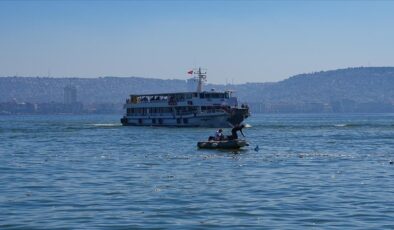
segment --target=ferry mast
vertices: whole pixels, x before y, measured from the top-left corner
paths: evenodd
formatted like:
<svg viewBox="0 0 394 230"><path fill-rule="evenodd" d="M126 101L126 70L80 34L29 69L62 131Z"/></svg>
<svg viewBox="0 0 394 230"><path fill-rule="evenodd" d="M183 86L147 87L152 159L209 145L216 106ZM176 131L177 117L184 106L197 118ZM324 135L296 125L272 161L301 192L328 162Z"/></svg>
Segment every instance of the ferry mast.
<svg viewBox="0 0 394 230"><path fill-rule="evenodd" d="M202 92L203 84L206 80L207 71L206 70L202 70L201 68L201 67L197 69L199 70L193 70L193 73L197 75L198 76L194 78L197 80L198 83L197 86L197 92Z"/></svg>

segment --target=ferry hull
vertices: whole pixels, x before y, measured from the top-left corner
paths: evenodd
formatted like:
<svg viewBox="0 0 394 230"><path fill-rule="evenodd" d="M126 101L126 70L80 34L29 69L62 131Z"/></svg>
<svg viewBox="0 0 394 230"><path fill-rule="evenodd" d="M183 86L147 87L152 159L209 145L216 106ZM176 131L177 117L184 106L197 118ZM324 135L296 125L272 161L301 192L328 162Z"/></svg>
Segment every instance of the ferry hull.
<svg viewBox="0 0 394 230"><path fill-rule="evenodd" d="M161 126L184 127L209 127L216 128L231 127L242 122L249 115L242 115L238 112L230 114L216 114L201 116L175 117L141 117L125 116L121 119L121 123L125 126Z"/></svg>

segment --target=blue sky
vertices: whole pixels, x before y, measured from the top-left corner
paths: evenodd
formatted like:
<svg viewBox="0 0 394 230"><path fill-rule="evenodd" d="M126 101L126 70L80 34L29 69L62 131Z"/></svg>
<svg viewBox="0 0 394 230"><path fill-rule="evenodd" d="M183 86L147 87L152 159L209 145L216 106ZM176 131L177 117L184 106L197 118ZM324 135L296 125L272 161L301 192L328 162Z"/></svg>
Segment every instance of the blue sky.
<svg viewBox="0 0 394 230"><path fill-rule="evenodd" d="M208 69L208 82L219 83L269 82L282 80L290 76L301 73L360 66L394 66L394 29L394 1L0 1L0 76L40 76L65 77L132 76L185 79L189 77L186 73L191 68L201 66Z"/></svg>

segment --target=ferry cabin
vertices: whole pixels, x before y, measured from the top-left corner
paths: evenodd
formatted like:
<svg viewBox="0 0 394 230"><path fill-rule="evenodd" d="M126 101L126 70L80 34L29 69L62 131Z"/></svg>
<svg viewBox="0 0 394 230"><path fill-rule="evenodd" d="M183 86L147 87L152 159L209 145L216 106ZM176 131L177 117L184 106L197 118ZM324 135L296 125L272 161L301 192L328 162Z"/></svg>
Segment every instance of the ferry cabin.
<svg viewBox="0 0 394 230"><path fill-rule="evenodd" d="M122 123L126 125L149 125L188 126L204 126L221 127L228 126L228 119L231 115L231 109L238 106L237 98L231 96L231 91L220 92L212 91L208 92L192 92L176 93L156 94L130 95L125 104L126 114Z"/></svg>

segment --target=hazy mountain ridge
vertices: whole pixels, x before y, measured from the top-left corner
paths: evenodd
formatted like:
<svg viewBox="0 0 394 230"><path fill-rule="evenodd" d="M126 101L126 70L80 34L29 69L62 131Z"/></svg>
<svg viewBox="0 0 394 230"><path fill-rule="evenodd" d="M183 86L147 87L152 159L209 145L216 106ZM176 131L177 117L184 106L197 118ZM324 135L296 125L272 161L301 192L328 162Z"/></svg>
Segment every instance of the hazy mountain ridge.
<svg viewBox="0 0 394 230"><path fill-rule="evenodd" d="M229 85L207 84L204 89L209 90L213 87L217 90L230 89L236 91L241 101L269 103L328 103L339 100L350 100L358 103L381 102L394 103L394 67L358 67L296 75L280 82L272 83L248 83L236 85ZM106 102L117 103L123 102L130 93L153 93L187 91L186 80L163 80L150 78L128 77L73 78L24 77L1 77L0 82L0 102L10 101L14 98L19 101L38 102L63 102L63 88L70 84L76 86L78 90L78 100L84 103Z"/></svg>
<svg viewBox="0 0 394 230"><path fill-rule="evenodd" d="M240 98L250 102L256 102L277 103L281 102L292 103L298 103L302 102L309 103L327 103L338 100L351 100L358 103L369 102L394 102L394 67L360 67L358 68L352 68L318 72L305 74L299 74L282 81L274 83L250 83L232 86L233 89L237 91Z"/></svg>
<svg viewBox="0 0 394 230"><path fill-rule="evenodd" d="M0 79L0 101L9 101L15 98L19 101L40 102L63 102L63 91L65 86L70 85L76 86L78 91L78 100L84 103L105 102L109 102L118 103L124 101L130 93L149 93L153 90L159 92L175 92L180 90L185 91L186 89L185 81L179 80L170 80L152 79L133 77L111 77L89 78L59 78L37 77L4 77Z"/></svg>
<svg viewBox="0 0 394 230"><path fill-rule="evenodd" d="M392 101L394 98L394 67L361 67L359 68L352 68L297 75L277 83L265 91L261 97L270 101L278 101L282 100L291 101L322 102L329 102L333 100L346 99L353 100L357 102L386 101Z"/></svg>

